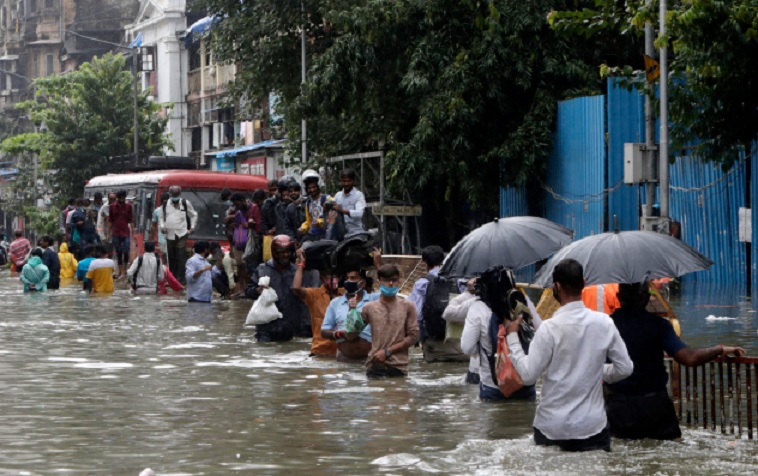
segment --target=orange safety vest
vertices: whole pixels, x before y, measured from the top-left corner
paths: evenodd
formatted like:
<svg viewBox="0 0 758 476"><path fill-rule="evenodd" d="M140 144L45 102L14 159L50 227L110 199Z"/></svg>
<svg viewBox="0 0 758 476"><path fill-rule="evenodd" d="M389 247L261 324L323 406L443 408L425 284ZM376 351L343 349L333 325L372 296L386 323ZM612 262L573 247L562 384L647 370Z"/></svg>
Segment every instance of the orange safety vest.
<svg viewBox="0 0 758 476"><path fill-rule="evenodd" d="M610 315L621 306L617 296L619 285L614 283L608 284L585 286L582 292L582 300L586 307L592 310L605 313Z"/></svg>

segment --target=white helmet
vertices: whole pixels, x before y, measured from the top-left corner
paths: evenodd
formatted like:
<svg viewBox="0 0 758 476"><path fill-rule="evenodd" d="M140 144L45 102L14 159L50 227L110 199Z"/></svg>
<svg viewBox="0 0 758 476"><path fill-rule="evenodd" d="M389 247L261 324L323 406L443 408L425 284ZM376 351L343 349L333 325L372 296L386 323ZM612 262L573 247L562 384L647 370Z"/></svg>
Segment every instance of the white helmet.
<svg viewBox="0 0 758 476"><path fill-rule="evenodd" d="M307 184L307 182L314 180L315 180L317 184L320 179L320 178L319 174L314 170L312 169L308 169L303 172L302 176L302 180L303 184Z"/></svg>

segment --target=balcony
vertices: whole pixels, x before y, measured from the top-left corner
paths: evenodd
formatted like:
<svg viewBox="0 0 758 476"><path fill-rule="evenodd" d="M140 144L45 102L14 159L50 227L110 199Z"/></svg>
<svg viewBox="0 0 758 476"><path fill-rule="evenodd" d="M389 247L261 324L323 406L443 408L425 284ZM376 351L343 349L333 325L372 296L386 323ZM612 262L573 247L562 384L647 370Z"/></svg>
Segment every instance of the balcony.
<svg viewBox="0 0 758 476"><path fill-rule="evenodd" d="M189 72L188 77L188 97L200 97L206 95L210 95L219 94L225 92L227 84L234 80L235 76L235 65L211 65L204 68L197 69Z"/></svg>

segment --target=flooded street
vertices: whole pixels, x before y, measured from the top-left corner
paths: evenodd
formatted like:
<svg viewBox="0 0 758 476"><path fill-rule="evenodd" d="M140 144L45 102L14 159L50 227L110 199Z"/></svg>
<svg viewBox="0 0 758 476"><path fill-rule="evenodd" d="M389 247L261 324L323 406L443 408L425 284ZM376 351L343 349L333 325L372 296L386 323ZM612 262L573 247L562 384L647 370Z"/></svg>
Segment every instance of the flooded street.
<svg viewBox="0 0 758 476"><path fill-rule="evenodd" d="M613 453L572 454L535 446L530 435L535 403L482 404L475 387L463 384L464 367L454 364L421 364L419 354L413 356L408 380L367 381L362 367L308 357L309 341L300 340L284 344L256 344L252 330L242 326L251 301L191 305L174 297L133 297L124 289L111 296L87 296L75 285L49 294L23 295L16 279L6 270L0 271L0 384L3 388L0 427L0 474L136 475L149 466L159 475L310 474L546 474L616 475L627 474L712 474L753 475L758 473L758 443L686 428L682 442L613 442ZM674 304L689 311L680 318L688 344L739 343L758 356L756 312L738 298L708 298L706 292L671 297ZM710 315L729 319L705 319Z"/></svg>

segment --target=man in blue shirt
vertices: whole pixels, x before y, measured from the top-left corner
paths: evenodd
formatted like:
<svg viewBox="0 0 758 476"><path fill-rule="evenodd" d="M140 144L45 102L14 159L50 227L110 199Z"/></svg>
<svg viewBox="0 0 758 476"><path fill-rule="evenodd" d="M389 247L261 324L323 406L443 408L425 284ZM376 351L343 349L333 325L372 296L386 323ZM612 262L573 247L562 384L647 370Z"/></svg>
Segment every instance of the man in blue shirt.
<svg viewBox="0 0 758 476"><path fill-rule="evenodd" d="M79 282L88 283L89 281L86 277L89 269L90 263L95 260L96 248L97 247L89 245L84 250L84 254L85 258L78 262L76 273L76 277Z"/></svg>
<svg viewBox="0 0 758 476"><path fill-rule="evenodd" d="M337 340L337 360L343 362L349 362L364 363L371 348L372 337L370 325L366 326L358 336L348 335L345 330L345 322L349 311L356 308L359 313L364 305L370 302L378 300L380 293L369 293L365 292L366 278L365 271L355 269L347 272L345 281L343 285L346 292L343 296L333 299L327 309L321 329L322 338Z"/></svg>
<svg viewBox="0 0 758 476"><path fill-rule="evenodd" d="M442 317L441 311L436 315L425 316L425 310L431 311L435 308L426 306L427 294L431 279L438 285L448 289L447 293L442 288L438 291L447 294L448 300L450 286L447 281L437 279L445 256L442 248L436 245L432 245L422 249L421 258L427 269L427 275L417 280L408 299L416 306L418 325L424 358L426 362L467 362L471 359L461 351L460 339L447 339L445 334L446 324ZM443 306L441 306L444 311L444 303L437 302Z"/></svg>
<svg viewBox="0 0 758 476"><path fill-rule="evenodd" d="M189 302L193 302L210 303L212 295L212 266L206 259L210 251L210 246L208 242L200 240L194 244L194 250L195 254L186 262L186 267L185 276L187 284L187 293Z"/></svg>

